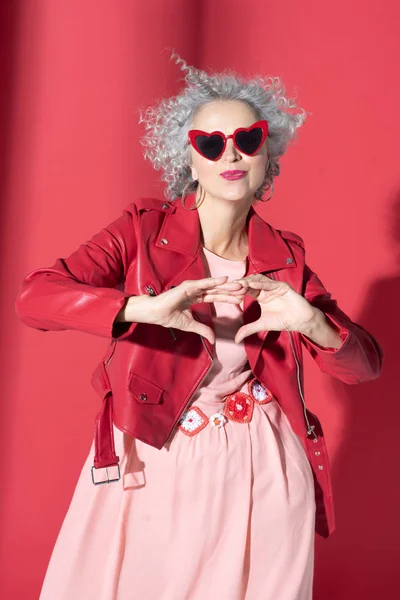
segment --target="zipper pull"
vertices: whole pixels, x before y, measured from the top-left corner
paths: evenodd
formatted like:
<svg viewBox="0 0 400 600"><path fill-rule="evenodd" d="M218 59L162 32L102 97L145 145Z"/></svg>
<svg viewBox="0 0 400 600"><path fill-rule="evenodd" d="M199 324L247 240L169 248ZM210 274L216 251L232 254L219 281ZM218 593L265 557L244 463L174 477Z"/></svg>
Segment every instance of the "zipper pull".
<svg viewBox="0 0 400 600"><path fill-rule="evenodd" d="M318 438L318 437L314 431L315 429L315 425L311 426L312 425L308 425L307 430L307 435L309 436L313 434L315 442Z"/></svg>
<svg viewBox="0 0 400 600"><path fill-rule="evenodd" d="M156 293L153 287L149 285L146 285L145 288L146 292L151 296L156 296Z"/></svg>

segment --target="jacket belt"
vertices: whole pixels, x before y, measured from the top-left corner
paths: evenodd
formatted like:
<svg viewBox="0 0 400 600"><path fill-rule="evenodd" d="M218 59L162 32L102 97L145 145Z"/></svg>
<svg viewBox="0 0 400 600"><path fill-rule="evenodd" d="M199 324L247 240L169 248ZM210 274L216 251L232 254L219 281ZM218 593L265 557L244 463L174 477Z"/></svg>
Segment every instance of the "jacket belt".
<svg viewBox="0 0 400 600"><path fill-rule="evenodd" d="M116 455L115 450L113 426L112 403L112 394L108 393L104 398L102 407L96 418L94 442L95 449L93 465L97 469L117 465L119 461L119 457Z"/></svg>
<svg viewBox="0 0 400 600"><path fill-rule="evenodd" d="M108 376L106 371L104 362L102 361L95 370L92 376L92 384L95 389L103 399L102 407L95 420L94 449L94 459L93 464L95 469L118 465L119 459L115 452L113 424L113 399L112 392Z"/></svg>

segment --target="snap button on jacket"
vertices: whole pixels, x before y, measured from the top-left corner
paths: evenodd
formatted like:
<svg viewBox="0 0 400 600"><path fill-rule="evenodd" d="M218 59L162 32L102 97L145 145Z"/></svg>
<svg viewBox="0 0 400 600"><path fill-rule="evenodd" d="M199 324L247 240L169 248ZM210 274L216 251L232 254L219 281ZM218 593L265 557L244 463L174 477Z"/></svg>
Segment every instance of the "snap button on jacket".
<svg viewBox="0 0 400 600"><path fill-rule="evenodd" d="M189 279L199 279L207 276L200 251L200 225L197 211L185 211L181 205L152 198L140 198L126 205L121 216L84 243L67 258L58 258L52 267L35 269L25 277L16 300L16 313L26 325L44 331L77 330L108 338L110 345L92 375L92 383L101 400L101 409L95 421L95 468L119 463L114 448L112 424L127 434L160 449L166 444L190 400L212 365L213 346L198 334L141 323L115 323L115 318L129 297L135 295L157 295ZM251 335L243 340L251 370L255 377L275 396L304 447L314 474L316 506L316 532L327 538L335 528L330 468L321 424L317 416L307 409L304 396L302 350L306 348L322 371L348 384L355 384L378 378L382 369L383 351L373 336L344 313L306 262L303 239L294 233L275 229L251 207L247 218L249 248L247 274L261 273L285 282L323 312L339 333L342 341L340 348L322 348L298 332L266 331ZM259 304L248 295L243 304L244 324L253 321L260 315ZM191 306L194 317L212 327L211 306L205 302Z"/></svg>

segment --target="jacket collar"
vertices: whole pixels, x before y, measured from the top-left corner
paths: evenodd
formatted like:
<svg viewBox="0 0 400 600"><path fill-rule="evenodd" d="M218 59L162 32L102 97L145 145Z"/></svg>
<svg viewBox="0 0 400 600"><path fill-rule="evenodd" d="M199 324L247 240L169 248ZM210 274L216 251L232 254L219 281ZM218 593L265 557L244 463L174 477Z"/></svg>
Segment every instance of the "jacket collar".
<svg viewBox="0 0 400 600"><path fill-rule="evenodd" d="M279 232L263 219L251 206L248 215L249 272L258 273L288 268L292 268L296 266L295 258L290 247L285 241ZM169 211L166 215L158 236L156 242L157 247L185 254L195 258L200 250L200 223L197 209L191 211L185 210L179 200L173 206L173 210ZM194 192L188 196L188 200L195 201Z"/></svg>

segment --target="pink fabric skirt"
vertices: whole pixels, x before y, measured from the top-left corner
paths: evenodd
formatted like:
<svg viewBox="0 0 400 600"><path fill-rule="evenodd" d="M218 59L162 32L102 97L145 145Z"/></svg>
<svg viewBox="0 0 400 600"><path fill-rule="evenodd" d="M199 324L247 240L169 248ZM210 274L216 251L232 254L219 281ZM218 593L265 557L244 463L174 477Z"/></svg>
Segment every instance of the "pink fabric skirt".
<svg viewBox="0 0 400 600"><path fill-rule="evenodd" d="M246 424L229 421L219 429L209 425L191 438L178 429L167 447L159 450L132 438L114 427L116 451L120 458L121 481L94 487L89 470L93 463L93 443L83 468L52 554L39 600L308 600L312 599L315 507L313 475L302 444L293 431L276 399L265 405L255 405L252 420ZM220 401L201 403L201 397L196 403L208 417L224 408Z"/></svg>

